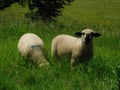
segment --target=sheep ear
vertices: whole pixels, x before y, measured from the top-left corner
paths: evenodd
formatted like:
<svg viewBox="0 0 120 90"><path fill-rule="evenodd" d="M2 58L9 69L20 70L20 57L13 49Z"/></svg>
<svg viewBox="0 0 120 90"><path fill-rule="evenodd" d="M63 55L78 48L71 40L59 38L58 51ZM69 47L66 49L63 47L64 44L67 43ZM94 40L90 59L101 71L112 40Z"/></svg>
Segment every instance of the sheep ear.
<svg viewBox="0 0 120 90"><path fill-rule="evenodd" d="M94 38L95 37L98 37L102 35L99 33L93 33Z"/></svg>
<svg viewBox="0 0 120 90"><path fill-rule="evenodd" d="M80 32L76 32L75 35L77 36L81 36L83 34Z"/></svg>

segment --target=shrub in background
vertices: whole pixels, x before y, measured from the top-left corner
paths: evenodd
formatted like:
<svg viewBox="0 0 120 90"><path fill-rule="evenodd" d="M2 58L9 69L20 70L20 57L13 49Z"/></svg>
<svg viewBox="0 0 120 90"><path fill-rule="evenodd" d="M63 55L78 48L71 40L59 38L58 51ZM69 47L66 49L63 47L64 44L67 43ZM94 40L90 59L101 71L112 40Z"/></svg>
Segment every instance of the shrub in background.
<svg viewBox="0 0 120 90"><path fill-rule="evenodd" d="M20 0L19 3L24 6L27 4L28 4L29 10L30 10L32 14L28 13L30 14L26 14L30 16L31 16L32 19L36 19L49 20L55 20L56 17L60 15L61 15L61 13L65 5L69 5L73 0ZM34 11L34 15L33 13Z"/></svg>

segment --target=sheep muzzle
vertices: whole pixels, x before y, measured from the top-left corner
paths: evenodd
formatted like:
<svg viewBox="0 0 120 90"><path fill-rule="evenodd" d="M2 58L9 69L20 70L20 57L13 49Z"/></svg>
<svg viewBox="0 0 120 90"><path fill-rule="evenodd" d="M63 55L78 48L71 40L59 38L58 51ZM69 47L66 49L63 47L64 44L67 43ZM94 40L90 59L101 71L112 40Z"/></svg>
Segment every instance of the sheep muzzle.
<svg viewBox="0 0 120 90"><path fill-rule="evenodd" d="M92 39L93 38L89 35L86 35L85 42L86 44L90 44L90 43Z"/></svg>

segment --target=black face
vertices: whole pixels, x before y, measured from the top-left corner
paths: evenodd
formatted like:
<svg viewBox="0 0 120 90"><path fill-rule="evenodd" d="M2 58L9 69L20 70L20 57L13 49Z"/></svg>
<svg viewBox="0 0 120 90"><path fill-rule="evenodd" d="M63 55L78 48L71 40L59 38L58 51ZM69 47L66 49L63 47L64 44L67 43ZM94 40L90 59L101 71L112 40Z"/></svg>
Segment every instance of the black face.
<svg viewBox="0 0 120 90"><path fill-rule="evenodd" d="M84 38L85 38L84 42L85 40L85 44L90 44L90 43L92 39L92 35L90 34L86 34Z"/></svg>
<svg viewBox="0 0 120 90"><path fill-rule="evenodd" d="M81 36L82 40L85 44L90 44L91 40L92 42L93 37L97 37L101 36L101 34L93 32L87 31L89 32L85 31L87 32L76 32L75 35L80 36Z"/></svg>

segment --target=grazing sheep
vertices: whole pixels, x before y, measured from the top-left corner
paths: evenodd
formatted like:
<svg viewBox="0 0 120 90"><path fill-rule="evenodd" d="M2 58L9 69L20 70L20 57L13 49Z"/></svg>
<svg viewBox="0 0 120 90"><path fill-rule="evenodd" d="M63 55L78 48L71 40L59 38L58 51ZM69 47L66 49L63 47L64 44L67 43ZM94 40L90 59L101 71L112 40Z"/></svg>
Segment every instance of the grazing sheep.
<svg viewBox="0 0 120 90"><path fill-rule="evenodd" d="M55 37L52 41L51 50L52 56L53 58L58 56L62 57L64 56L71 59L71 65L74 66L79 63L83 63L90 60L93 56L94 52L93 54L93 37L97 37L102 35L98 33L96 33L92 30L90 29L86 29L81 32L76 32L75 35L80 36L81 36L81 38L77 38L72 36L66 35L59 35Z"/></svg>
<svg viewBox="0 0 120 90"><path fill-rule="evenodd" d="M24 34L19 40L18 46L18 50L21 54L21 56L23 56L25 58L32 60L34 64L35 63L39 65L39 67L50 65L49 64L46 59L44 55L44 45L42 40L36 35L31 33L26 33L28 34Z"/></svg>

